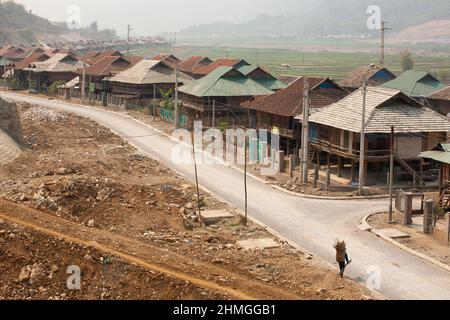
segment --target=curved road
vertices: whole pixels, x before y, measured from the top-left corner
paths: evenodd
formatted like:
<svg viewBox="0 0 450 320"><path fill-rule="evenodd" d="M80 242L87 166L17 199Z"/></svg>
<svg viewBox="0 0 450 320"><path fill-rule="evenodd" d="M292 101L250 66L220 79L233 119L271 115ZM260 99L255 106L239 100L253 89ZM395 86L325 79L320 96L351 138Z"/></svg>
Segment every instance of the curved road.
<svg viewBox="0 0 450 320"><path fill-rule="evenodd" d="M387 210L387 200L365 200L333 201L306 199L294 196L272 188L251 177L248 181L249 201L249 214L281 235L330 263L334 264L334 251L332 245L337 237L347 240L350 255L353 260L347 275L365 285L371 284L380 285L376 290L388 298L397 299L450 299L450 273L409 254L369 233L358 229L361 218L367 214ZM33 103L57 110L74 113L92 119L109 128L143 151L169 165L193 180L193 167L173 164L171 160L171 153L176 142L145 125L128 117L116 113L94 108L89 108L67 103L7 93L1 94L11 100ZM221 165L209 166L199 165L199 182L209 190L238 208L244 209L242 173L232 168Z"/></svg>

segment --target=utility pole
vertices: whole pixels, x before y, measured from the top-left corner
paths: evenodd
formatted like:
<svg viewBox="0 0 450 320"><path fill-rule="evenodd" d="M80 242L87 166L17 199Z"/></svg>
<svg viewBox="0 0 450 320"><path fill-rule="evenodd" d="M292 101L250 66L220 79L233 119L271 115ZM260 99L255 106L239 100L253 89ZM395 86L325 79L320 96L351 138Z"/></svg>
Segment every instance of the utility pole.
<svg viewBox="0 0 450 320"><path fill-rule="evenodd" d="M174 105L175 113L175 128L178 128L179 124L179 112L178 107L179 109L178 102L178 77L179 79L178 72L178 62L175 67L175 107Z"/></svg>
<svg viewBox="0 0 450 320"><path fill-rule="evenodd" d="M365 178L365 138L366 116L366 108L367 86L367 79L364 79L362 91L363 96L362 115L361 135L360 142L360 156L359 179L359 195L362 196L364 192Z"/></svg>
<svg viewBox="0 0 450 320"><path fill-rule="evenodd" d="M153 84L153 103L152 114L153 120L155 120L156 108L156 86L157 85Z"/></svg>
<svg viewBox="0 0 450 320"><path fill-rule="evenodd" d="M247 138L244 134L244 156L245 160L244 171L244 182L245 202L245 214L243 223L246 227L248 223L248 196L247 177L247 151L248 147Z"/></svg>
<svg viewBox="0 0 450 320"><path fill-rule="evenodd" d="M386 31L391 30L393 29L386 28L386 24L389 22L383 21L381 23L381 54L380 65L383 66L384 66L385 62L385 35Z"/></svg>
<svg viewBox="0 0 450 320"><path fill-rule="evenodd" d="M309 79L306 77L304 77L304 81L303 104L303 109L302 132L302 140L301 144L302 150L302 163L301 167L302 171L302 183L307 185L308 181L308 166L309 144Z"/></svg>
<svg viewBox="0 0 450 320"><path fill-rule="evenodd" d="M387 222L392 223L393 221L393 192L394 172L394 159L395 149L394 145L395 141L395 131L394 126L391 127L390 144L390 164L389 185L389 197L390 201L389 206L389 221Z"/></svg>
<svg viewBox="0 0 450 320"><path fill-rule="evenodd" d="M87 62L83 61L82 79L82 85L81 89L82 99L82 104L86 103L85 102L85 98L86 92L85 94L86 77L86 63Z"/></svg>
<svg viewBox="0 0 450 320"><path fill-rule="evenodd" d="M128 24L127 27L127 55L128 57L130 53L130 49L131 31L133 31L133 30L132 26Z"/></svg>
<svg viewBox="0 0 450 320"><path fill-rule="evenodd" d="M192 150L194 169L196 185L197 205L197 214L198 220L200 223L203 228L204 226L204 222L201 214L200 195L199 184L198 173L196 157L195 144L195 135L193 130L191 134L192 142Z"/></svg>
<svg viewBox="0 0 450 320"><path fill-rule="evenodd" d="M214 130L215 126L215 111L216 103L215 99L213 99L212 112L212 127Z"/></svg>

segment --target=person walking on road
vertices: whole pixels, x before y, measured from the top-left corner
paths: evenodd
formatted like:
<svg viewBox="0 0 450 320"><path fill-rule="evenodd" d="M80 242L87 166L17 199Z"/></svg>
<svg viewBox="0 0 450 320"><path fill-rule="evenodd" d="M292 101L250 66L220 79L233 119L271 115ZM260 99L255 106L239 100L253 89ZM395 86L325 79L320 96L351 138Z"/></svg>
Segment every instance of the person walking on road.
<svg viewBox="0 0 450 320"><path fill-rule="evenodd" d="M334 246L336 250L336 260L339 264L340 272L339 274L341 278L343 278L346 267L351 263L351 261L348 256L347 252L346 243L345 241L337 240L336 239Z"/></svg>

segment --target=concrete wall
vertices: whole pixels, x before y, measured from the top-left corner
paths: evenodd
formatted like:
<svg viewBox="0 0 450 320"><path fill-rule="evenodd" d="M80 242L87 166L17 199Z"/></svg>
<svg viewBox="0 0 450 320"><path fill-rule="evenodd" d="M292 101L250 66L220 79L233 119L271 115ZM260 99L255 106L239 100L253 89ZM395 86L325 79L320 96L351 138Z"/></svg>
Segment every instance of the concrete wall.
<svg viewBox="0 0 450 320"><path fill-rule="evenodd" d="M19 144L23 144L23 138L20 120L17 108L15 104L9 103L1 98L0 99L0 128L9 135Z"/></svg>

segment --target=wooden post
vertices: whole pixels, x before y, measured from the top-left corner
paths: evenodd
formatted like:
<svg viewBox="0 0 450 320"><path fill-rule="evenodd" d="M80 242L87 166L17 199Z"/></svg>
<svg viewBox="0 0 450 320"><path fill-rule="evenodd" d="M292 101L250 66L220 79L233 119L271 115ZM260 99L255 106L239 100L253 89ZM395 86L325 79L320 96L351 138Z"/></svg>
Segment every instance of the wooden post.
<svg viewBox="0 0 450 320"><path fill-rule="evenodd" d="M423 232L426 234L430 234L432 233L433 223L433 217L434 205L434 201L432 200L427 200L425 203L425 207L423 225Z"/></svg>
<svg viewBox="0 0 450 320"><path fill-rule="evenodd" d="M203 218L201 214L200 197L199 184L198 175L196 158L195 147L194 131L192 131L192 147L193 159L195 176L196 186L197 199L197 203L198 213L197 212L199 222L200 222L202 227L206 226L205 225Z"/></svg>
<svg viewBox="0 0 450 320"><path fill-rule="evenodd" d="M394 169L394 154L395 150L394 146L395 140L395 133L394 126L391 127L390 146L390 161L389 182L389 212L389 223L392 223L393 219L393 195Z"/></svg>
<svg viewBox="0 0 450 320"><path fill-rule="evenodd" d="M323 190L327 192L329 189L329 188L331 181L331 173L329 169L326 172L325 186L325 190Z"/></svg>
<svg viewBox="0 0 450 320"><path fill-rule="evenodd" d="M355 161L353 158L351 161L351 168L350 181L353 183L355 179Z"/></svg>
<svg viewBox="0 0 450 320"><path fill-rule="evenodd" d="M320 148L317 148L316 151L317 154L316 155L318 169L320 172L321 168L320 159L320 155L321 151Z"/></svg>
<svg viewBox="0 0 450 320"><path fill-rule="evenodd" d="M331 170L331 154L332 146L330 141L329 146L329 152L327 154L327 164L328 170Z"/></svg>
<svg viewBox="0 0 450 320"><path fill-rule="evenodd" d="M413 194L411 193L405 193L404 198L404 219L403 224L406 225L411 225L412 223L412 212L413 198Z"/></svg>
<svg viewBox="0 0 450 320"><path fill-rule="evenodd" d="M319 179L319 170L317 165L315 165L314 168L314 186L317 187L318 183L317 183Z"/></svg>
<svg viewBox="0 0 450 320"><path fill-rule="evenodd" d="M343 158L339 156L338 159L338 177L340 177L341 179L342 175L343 163Z"/></svg>

